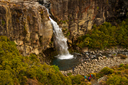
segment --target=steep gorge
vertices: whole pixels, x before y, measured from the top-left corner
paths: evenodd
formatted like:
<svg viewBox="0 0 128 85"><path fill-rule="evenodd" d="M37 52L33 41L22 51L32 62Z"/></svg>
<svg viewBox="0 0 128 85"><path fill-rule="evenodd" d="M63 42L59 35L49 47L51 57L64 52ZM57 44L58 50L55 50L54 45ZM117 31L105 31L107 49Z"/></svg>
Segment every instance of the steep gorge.
<svg viewBox="0 0 128 85"><path fill-rule="evenodd" d="M51 62L46 58L54 56L54 52L57 56L55 49L53 41L53 37L55 37L52 24L49 18L49 15L46 8L47 6L50 10L51 16L56 22L52 22L57 24L59 24L68 40L68 44L72 49L75 41L78 40L78 37L86 34L91 29L94 24L100 25L106 21L111 22L114 27L117 23L114 21L119 20L119 23L128 16L128 0L71 0L41 0L45 6L43 6L37 2L30 0L9 0L10 2L7 0L0 0L0 40L1 44L0 45L2 49L0 49L1 58L0 63L0 70L2 85L7 84L22 84L20 85L26 84L30 85L35 84L35 85L40 84L49 84L53 85L62 84L70 85L79 83L80 84L89 84L88 81L81 75L87 75L88 73L97 72L105 66L111 66L118 65L122 63L128 63L127 58L128 52L127 48L123 49L117 48L101 50L98 49L94 50L88 50L88 52L83 52L82 54L76 53L72 53L78 57L73 58L77 60L73 61L59 61L62 63L59 63L62 68L64 64L68 69L74 69L72 70L68 70L59 72L59 68L56 66L51 66L44 64L40 63L39 60L46 62L46 61ZM122 29L126 29L128 21L126 23L125 20ZM9 40L1 35L7 36L11 40ZM126 37L127 40L122 44L127 44L128 37ZM31 53L33 53L39 56L31 55L30 55ZM106 27L112 24L107 23ZM75 42L75 48L77 48L77 44ZM101 39L97 38L96 42ZM19 50L22 55L19 54L18 50ZM72 74L74 72L72 76L66 76ZM77 76L73 76L77 74L81 74ZM15 48L15 43L18 49ZM118 70L123 68L121 66ZM111 26L110 26L109 30L111 30ZM120 55L121 51L123 55ZM110 56L112 58L106 58ZM67 47L66 45L62 47ZM71 65L67 63L71 63L72 67ZM74 82L76 80L79 82ZM107 39L101 35L105 39ZM85 61L87 58L87 62ZM119 55L116 54L120 53ZM60 74L63 73L64 75ZM101 73L98 74L102 75ZM29 55L31 56L27 57ZM41 58L40 56L41 53ZM124 68L123 69L125 72ZM114 73L115 75L115 70Z"/></svg>
<svg viewBox="0 0 128 85"><path fill-rule="evenodd" d="M21 53L22 54L26 56L32 53L39 54L41 53L44 56L49 56L56 54L56 52L50 53L54 50L52 37L53 37L53 28L49 19L49 15L45 7L49 7L51 15L51 16L59 25L62 29L64 33L64 34L68 39L68 44L72 47L73 47L73 43L76 41L79 36L85 35L87 31L92 29L93 24L99 25L106 21L108 21L112 22L112 24L116 25L115 21L113 20L126 18L128 16L127 11L128 13L128 0L77 0L28 0L9 0L13 2L8 2L8 0L3 0L1 1L0 2L0 35L4 35L6 36L16 43L17 47ZM40 2L46 6L43 6L37 3Z"/></svg>

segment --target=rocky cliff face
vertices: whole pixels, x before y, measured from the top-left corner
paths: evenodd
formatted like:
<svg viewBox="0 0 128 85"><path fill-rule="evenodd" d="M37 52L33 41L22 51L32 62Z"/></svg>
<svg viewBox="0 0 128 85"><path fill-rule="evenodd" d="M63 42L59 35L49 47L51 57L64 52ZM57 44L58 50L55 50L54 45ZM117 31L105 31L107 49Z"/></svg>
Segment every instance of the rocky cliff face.
<svg viewBox="0 0 128 85"><path fill-rule="evenodd" d="M33 1L44 2L41 4L43 4L47 7L49 7L52 18L61 26L66 37L68 37L68 43L72 43L73 42L80 36L86 34L87 31L92 29L93 24L95 24L99 25L106 21L112 21L114 19L127 17L128 7L128 0L9 0L12 2L8 2L8 0L0 0L0 35L4 35L9 37L9 38L15 42L18 48L23 55L28 55L31 53L40 54L43 50L46 54L50 54L53 55L53 53L49 52L48 48L50 47L49 44L53 35L53 29L51 23L49 19L49 15L45 7L40 5L36 2Z"/></svg>
<svg viewBox="0 0 128 85"><path fill-rule="evenodd" d="M49 48L49 44L51 41L52 36L53 32L53 29L51 23L49 19L49 15L45 7L40 5L36 2L14 2L16 3L12 2L1 1L0 4L0 35L4 35L7 36L16 43L17 47L24 56L31 54L29 53L34 53L38 55L38 54L42 52L42 50L47 50L45 49Z"/></svg>
<svg viewBox="0 0 128 85"><path fill-rule="evenodd" d="M70 39L75 40L79 36L86 34L87 31L92 29L93 24L99 25L106 21L111 21L119 17L125 17L128 10L127 8L128 6L128 0L51 0L51 4L50 9L51 13L58 23L60 23L60 25L65 33L65 35L69 35L70 33Z"/></svg>

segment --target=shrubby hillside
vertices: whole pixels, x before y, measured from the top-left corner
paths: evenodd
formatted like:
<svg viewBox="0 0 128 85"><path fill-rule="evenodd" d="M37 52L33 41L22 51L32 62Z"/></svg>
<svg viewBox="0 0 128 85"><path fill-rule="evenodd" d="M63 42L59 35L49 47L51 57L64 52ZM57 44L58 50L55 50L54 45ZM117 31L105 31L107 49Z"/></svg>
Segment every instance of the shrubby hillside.
<svg viewBox="0 0 128 85"><path fill-rule="evenodd" d="M89 82L83 82L85 81L83 76L79 75L75 76L69 76L71 77L65 76L60 72L58 67L53 65L54 66L50 66L46 64L41 64L39 60L36 55L32 54L28 57L29 56L22 56L17 49L15 43L11 41L6 37L4 36L0 36L0 85L33 85L33 84L36 85L71 85L73 84L82 85L80 84L87 85L85 84Z"/></svg>
<svg viewBox="0 0 128 85"><path fill-rule="evenodd" d="M128 64L124 65L125 64L120 64L119 68L118 66L117 66L110 68L106 67L104 68L98 73L96 75L97 78L101 78L101 80L99 82L100 85L127 85L128 83Z"/></svg>
<svg viewBox="0 0 128 85"><path fill-rule="evenodd" d="M14 42L9 40L8 38L4 36L0 36L0 85L33 85L31 84L40 85L88 85L92 84L85 79L84 80L84 76L80 75L72 76L74 75L65 76L60 72L58 67L54 65L52 66L50 66L44 63L45 64L41 64L40 61L36 55L32 54L29 56L22 56L17 49L15 44ZM86 35L80 38L79 37L79 46L88 46L91 48L102 48L109 47L117 45L120 45L126 47L128 46L127 42L128 38L127 35L128 37L128 21L126 21L128 20L124 21L119 25L117 27L113 26L109 23L104 23L104 24L97 27L94 26L94 29L91 31ZM107 75L106 79L108 80L104 81L105 80L98 82L101 83L103 85L127 85L128 81L128 65L121 64L119 67L113 67L112 69L108 68L107 67L103 69L98 73L93 73L94 75L94 80L96 80L102 77L104 77L104 75ZM81 40L83 40L84 38L84 42L80 41ZM92 41L96 41L98 42L94 42ZM97 44L97 43L99 42L99 44Z"/></svg>
<svg viewBox="0 0 128 85"><path fill-rule="evenodd" d="M110 23L109 22L105 22L105 23L99 26L98 27L94 25L92 30L87 33L86 35L79 37L79 38L76 43L76 45L77 45L81 48L85 47L86 46L90 48L97 49L102 49L114 46L122 46L126 48L128 47L128 42L127 44L128 40L128 19L125 19L127 20L121 22L121 23L116 26L114 26Z"/></svg>

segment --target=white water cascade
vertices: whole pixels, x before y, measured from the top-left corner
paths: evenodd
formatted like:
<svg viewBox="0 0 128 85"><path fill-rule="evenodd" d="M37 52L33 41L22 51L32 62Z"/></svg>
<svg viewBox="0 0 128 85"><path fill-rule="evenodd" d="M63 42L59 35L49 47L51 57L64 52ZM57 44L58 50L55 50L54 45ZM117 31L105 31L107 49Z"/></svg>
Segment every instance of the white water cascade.
<svg viewBox="0 0 128 85"><path fill-rule="evenodd" d="M57 58L62 59L72 59L73 57L73 55L69 54L67 42L67 38L65 38L61 29L55 21L49 17L53 26L54 30L53 33L54 31L55 39L55 45L58 51L59 51L59 56L58 54Z"/></svg>

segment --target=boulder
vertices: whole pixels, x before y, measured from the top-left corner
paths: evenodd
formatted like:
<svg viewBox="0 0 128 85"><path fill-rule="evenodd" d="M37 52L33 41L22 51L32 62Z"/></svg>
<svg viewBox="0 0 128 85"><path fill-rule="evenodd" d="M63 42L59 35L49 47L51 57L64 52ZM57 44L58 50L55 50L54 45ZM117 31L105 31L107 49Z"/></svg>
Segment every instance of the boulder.
<svg viewBox="0 0 128 85"><path fill-rule="evenodd" d="M13 42L17 43L15 44L19 46L23 45L23 41L19 40Z"/></svg>
<svg viewBox="0 0 128 85"><path fill-rule="evenodd" d="M72 44L72 40L68 39L68 43L71 44Z"/></svg>
<svg viewBox="0 0 128 85"><path fill-rule="evenodd" d="M101 81L106 81L107 79L107 75L104 76L98 79L98 83L103 82Z"/></svg>
<svg viewBox="0 0 128 85"><path fill-rule="evenodd" d="M37 48L33 50L32 53L35 53L37 56L39 54L39 50Z"/></svg>
<svg viewBox="0 0 128 85"><path fill-rule="evenodd" d="M84 47L83 49L82 47L82 52L85 53L83 52L88 52L88 47Z"/></svg>

